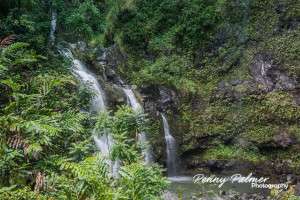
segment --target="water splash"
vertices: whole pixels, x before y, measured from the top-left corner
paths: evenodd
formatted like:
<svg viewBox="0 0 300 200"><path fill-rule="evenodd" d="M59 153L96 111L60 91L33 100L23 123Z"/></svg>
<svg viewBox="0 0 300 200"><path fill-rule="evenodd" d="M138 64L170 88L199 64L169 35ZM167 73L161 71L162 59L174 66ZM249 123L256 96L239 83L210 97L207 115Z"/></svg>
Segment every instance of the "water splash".
<svg viewBox="0 0 300 200"><path fill-rule="evenodd" d="M82 62L74 57L70 49L66 48L60 48L59 50L62 55L69 59L72 63L73 72L83 84L88 85L89 87L94 93L91 106L91 111L99 113L106 111L105 98L105 94L95 76L92 72L90 72ZM110 170L113 177L118 177L118 173L120 166L119 160L113 161L109 158L112 147L114 143L113 139L109 133L106 133L100 136L99 137L94 129L94 140L97 147L100 151L103 157L105 158Z"/></svg>

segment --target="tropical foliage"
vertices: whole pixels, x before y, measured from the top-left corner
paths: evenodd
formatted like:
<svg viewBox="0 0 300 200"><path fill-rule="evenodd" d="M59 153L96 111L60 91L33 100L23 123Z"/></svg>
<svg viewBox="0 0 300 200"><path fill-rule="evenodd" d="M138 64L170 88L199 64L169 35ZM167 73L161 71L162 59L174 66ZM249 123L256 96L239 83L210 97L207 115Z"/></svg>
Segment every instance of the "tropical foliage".
<svg viewBox="0 0 300 200"><path fill-rule="evenodd" d="M136 133L147 129L147 123L146 116L134 113L129 107L121 107L115 114L103 113L98 117L89 113L90 101L93 96L92 92L87 87L82 85L70 71L70 63L60 56L56 50L49 46L47 41L51 11L56 10L59 14L59 29L63 32L62 37L68 37L71 32L76 31L73 39L80 38L89 38L96 33L103 30L104 23L99 23L102 16L100 3L89 1L81 2L77 1L71 2L57 0L50 4L46 1L5 1L1 20L0 61L0 137L0 199L27 199L159 199L162 191L166 186L166 181L162 176L161 169L157 166L144 166L140 152L143 147L136 143ZM92 137L92 133L102 134L106 131L111 131L116 142L110 159L120 159L122 164L119 179L112 179L106 160L96 150ZM150 183L151 187L144 187Z"/></svg>
<svg viewBox="0 0 300 200"><path fill-rule="evenodd" d="M220 0L214 1L200 0L16 0L1 0L0 12L0 199L85 199L111 199L158 200L167 184L160 167L156 165L148 166L143 164L142 152L147 146L138 143L138 134L142 132L153 133L152 141L157 147L158 158L163 163L163 150L161 138L155 138L162 129L155 112L167 109L174 135L181 145L179 152L191 166L210 160L242 160L254 164L262 162L281 163L291 172L299 173L300 159L298 153L300 148L299 67L299 2L295 0ZM86 51L80 57L98 73L111 72L107 77L98 78L104 80L113 79L111 70L94 63L102 59L99 54L105 47L121 55L112 55L114 70L127 82L145 90L154 89L149 96L156 98L161 88L172 92L171 106L152 106L149 116L133 110L119 102L111 105L113 111L103 112L96 116L88 111L94 94L71 73L71 63L62 57L49 38L52 17L57 17L55 35L56 43L84 41ZM114 161L119 160L121 167L119 179L113 179L106 158L100 155L93 140L93 134L103 135L110 133L115 143L108 158ZM262 78L272 79L274 88L266 91L250 69L261 61L258 56L265 59L263 64L270 65L273 74L263 74ZM287 191L287 198L294 198L293 191Z"/></svg>

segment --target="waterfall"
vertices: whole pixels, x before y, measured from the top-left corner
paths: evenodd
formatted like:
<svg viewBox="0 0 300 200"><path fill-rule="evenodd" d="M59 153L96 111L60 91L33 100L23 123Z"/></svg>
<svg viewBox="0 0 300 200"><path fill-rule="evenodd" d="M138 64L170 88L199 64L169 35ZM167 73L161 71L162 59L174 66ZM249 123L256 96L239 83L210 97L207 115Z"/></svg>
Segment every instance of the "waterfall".
<svg viewBox="0 0 300 200"><path fill-rule="evenodd" d="M101 112L106 111L105 100L105 96L103 91L97 80L94 75L90 72L82 62L74 57L72 53L69 49L64 48L63 50L60 50L62 54L70 60L72 61L72 63L73 71L83 84L84 84L88 85L90 89L94 92L94 96L92 100L91 110L95 112Z"/></svg>
<svg viewBox="0 0 300 200"><path fill-rule="evenodd" d="M138 136L139 143L142 145L146 145L146 147L142 149L142 154L144 158L145 163L148 164L152 163L152 156L151 149L148 144L148 140L145 132L140 132ZM132 108L135 112L143 112L143 108L142 107L136 98L132 90L131 89L123 88L124 92L126 95L128 99L128 103Z"/></svg>
<svg viewBox="0 0 300 200"><path fill-rule="evenodd" d="M142 112L143 110L142 106L140 104L136 98L132 90L131 89L123 88L124 91L128 99L129 103L134 111L137 112Z"/></svg>
<svg viewBox="0 0 300 200"><path fill-rule="evenodd" d="M51 13L51 25L50 29L49 40L51 45L54 45L55 41L55 35L57 20L57 12L54 10L52 10Z"/></svg>
<svg viewBox="0 0 300 200"><path fill-rule="evenodd" d="M161 115L163 122L164 131L166 144L167 160L167 168L168 176L173 176L177 174L177 155L176 142L174 138L171 134L168 122L165 116L161 112Z"/></svg>
<svg viewBox="0 0 300 200"><path fill-rule="evenodd" d="M88 70L84 64L79 60L75 58L70 50L66 48L60 48L59 50L61 54L62 54L67 58L72 61L72 65L73 71L82 83L87 85L94 93L91 106L91 111L99 113L106 111L105 98L105 94L96 78L94 74ZM97 136L94 131L94 140L97 147L100 151L103 157L105 158L110 170L113 177L118 177L119 160L112 162L109 158L110 152L113 145L113 139L109 133L106 133L101 136Z"/></svg>

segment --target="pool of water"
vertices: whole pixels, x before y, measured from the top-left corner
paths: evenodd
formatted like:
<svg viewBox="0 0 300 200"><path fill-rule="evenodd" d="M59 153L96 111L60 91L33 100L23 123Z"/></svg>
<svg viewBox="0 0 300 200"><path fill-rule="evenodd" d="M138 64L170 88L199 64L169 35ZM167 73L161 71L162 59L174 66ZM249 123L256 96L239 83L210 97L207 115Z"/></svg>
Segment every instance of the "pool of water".
<svg viewBox="0 0 300 200"><path fill-rule="evenodd" d="M260 190L258 189L252 188L250 184L240 184L226 183L220 188L215 184L197 184L193 182L193 177L185 176L177 176L175 177L170 177L168 178L171 183L170 186L169 191L176 195L179 199L187 200L198 199L201 197L207 197L204 199L213 200L221 200L224 198L220 197L233 192L241 194L245 193L250 194L255 193L266 194L267 191Z"/></svg>

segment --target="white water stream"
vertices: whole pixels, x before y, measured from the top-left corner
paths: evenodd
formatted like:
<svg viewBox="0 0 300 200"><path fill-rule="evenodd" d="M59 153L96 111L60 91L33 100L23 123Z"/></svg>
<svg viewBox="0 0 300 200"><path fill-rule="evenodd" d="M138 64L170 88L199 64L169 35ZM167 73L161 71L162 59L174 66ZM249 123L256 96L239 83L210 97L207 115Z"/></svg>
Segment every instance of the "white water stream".
<svg viewBox="0 0 300 200"><path fill-rule="evenodd" d="M161 113L161 118L162 116L164 130L166 146L167 158L167 168L168 176L175 176L177 173L177 155L176 142L174 138L171 133L169 125L167 119L164 114Z"/></svg>
<svg viewBox="0 0 300 200"><path fill-rule="evenodd" d="M52 10L51 13L51 24L50 29L49 40L51 45L54 45L55 41L55 34L57 23L57 12L54 10Z"/></svg>
<svg viewBox="0 0 300 200"><path fill-rule="evenodd" d="M72 62L72 69L75 74L81 82L83 84L87 85L94 93L91 106L91 111L99 113L106 111L105 98L105 94L95 76L92 72L90 72L82 62L74 57L70 49L62 48L58 51L62 54ZM113 161L109 158L111 149L113 145L113 139L109 133L106 133L99 137L95 132L94 134L94 140L98 149L99 149L103 157L105 158L110 170L113 177L118 177L118 173L120 166L119 160Z"/></svg>

